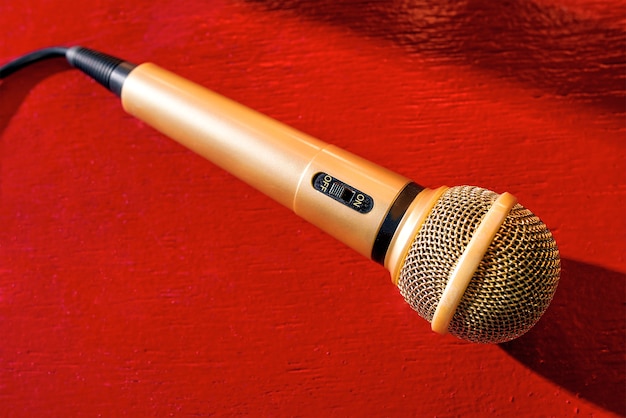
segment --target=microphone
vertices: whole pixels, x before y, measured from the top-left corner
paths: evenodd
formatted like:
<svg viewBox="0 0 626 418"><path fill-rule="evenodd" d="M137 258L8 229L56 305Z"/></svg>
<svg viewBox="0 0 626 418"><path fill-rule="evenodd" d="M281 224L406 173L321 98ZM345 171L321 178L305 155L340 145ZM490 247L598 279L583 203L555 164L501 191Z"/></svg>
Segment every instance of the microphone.
<svg viewBox="0 0 626 418"><path fill-rule="evenodd" d="M519 337L536 323L547 308L558 285L560 270L559 252L552 234L543 222L508 193L499 194L482 188L469 186L425 188L402 176L346 151L303 133L150 63L137 65L81 46L64 50L68 63L90 76L120 97L124 110L254 187L365 256L385 266L408 304L430 323L434 331L443 334L448 332L466 341L485 343L500 343Z"/></svg>

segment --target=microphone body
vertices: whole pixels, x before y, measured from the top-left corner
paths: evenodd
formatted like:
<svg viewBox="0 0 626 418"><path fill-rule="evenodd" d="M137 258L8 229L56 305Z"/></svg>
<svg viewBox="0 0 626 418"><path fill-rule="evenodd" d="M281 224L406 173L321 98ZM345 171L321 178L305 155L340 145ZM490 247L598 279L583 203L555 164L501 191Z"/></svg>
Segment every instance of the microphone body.
<svg viewBox="0 0 626 418"><path fill-rule="evenodd" d="M375 164L296 130L150 63L137 65L82 47L63 48L67 61L119 96L126 111L248 183L362 254L385 266L405 299L439 333L448 333L472 342L499 343L519 337L533 326L548 307L559 281L560 261L558 249L551 233L543 222L508 193L499 194L474 186L426 188ZM35 53L4 68L8 74L31 60L42 59ZM56 48L42 57L58 56L60 50Z"/></svg>
<svg viewBox="0 0 626 418"><path fill-rule="evenodd" d="M397 276L400 256L387 257L406 248L413 238L409 232L401 244L397 239L392 243L394 233L407 209L406 202L388 223L394 231L379 233L391 208L403 192L414 197L419 193L418 202L428 203L431 191L416 185L407 178L346 151L297 130L150 63L144 63L133 69L124 82L121 92L121 102L127 112L204 157L275 200L360 253L385 265Z"/></svg>

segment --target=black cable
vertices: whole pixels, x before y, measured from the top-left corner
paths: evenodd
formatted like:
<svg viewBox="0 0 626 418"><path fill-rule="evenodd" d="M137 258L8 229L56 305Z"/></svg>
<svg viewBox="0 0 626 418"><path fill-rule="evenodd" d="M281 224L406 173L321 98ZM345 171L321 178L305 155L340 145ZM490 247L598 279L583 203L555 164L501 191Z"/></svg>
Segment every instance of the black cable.
<svg viewBox="0 0 626 418"><path fill-rule="evenodd" d="M75 46L68 50L66 56L68 63L73 67L78 69L120 97L123 83L128 75L136 66L136 65L116 57L91 49Z"/></svg>
<svg viewBox="0 0 626 418"><path fill-rule="evenodd" d="M112 56L91 49L75 46L70 48L57 46L37 50L17 58L0 67L0 81L11 74L39 61L60 57L66 58L68 63L81 71L120 97L123 83L130 72L135 68L134 64Z"/></svg>
<svg viewBox="0 0 626 418"><path fill-rule="evenodd" d="M40 61L53 58L61 57L65 57L69 48L56 46L58 47L52 47L40 49L24 55L17 58L1 66L0 67L0 79L4 79L13 73L24 68L25 67Z"/></svg>

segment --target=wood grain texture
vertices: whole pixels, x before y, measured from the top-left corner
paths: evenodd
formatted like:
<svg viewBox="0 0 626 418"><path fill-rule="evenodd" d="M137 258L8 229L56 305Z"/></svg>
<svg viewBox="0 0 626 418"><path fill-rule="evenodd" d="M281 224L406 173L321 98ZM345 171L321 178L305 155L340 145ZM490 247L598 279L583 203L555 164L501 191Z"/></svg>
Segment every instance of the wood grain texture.
<svg viewBox="0 0 626 418"><path fill-rule="evenodd" d="M404 302L383 269L342 246L255 191L123 113L115 97L58 61L39 64L0 83L0 416L521 416L625 416L625 377L626 170L624 66L626 6L622 2L589 0L485 1L247 1L239 0L135 2L60 3L31 0L0 4L0 62L49 44L82 44L138 62L151 61L324 140L336 144L429 186L471 184L512 193L552 228L564 258L562 281L552 306L534 330L514 342L498 346L473 345L435 334Z"/></svg>

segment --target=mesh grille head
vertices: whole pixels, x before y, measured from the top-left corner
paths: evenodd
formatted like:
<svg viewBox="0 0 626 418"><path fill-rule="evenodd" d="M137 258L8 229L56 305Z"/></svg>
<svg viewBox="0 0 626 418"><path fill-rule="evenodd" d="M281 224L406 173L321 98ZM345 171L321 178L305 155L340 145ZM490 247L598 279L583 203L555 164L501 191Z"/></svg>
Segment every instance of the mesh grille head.
<svg viewBox="0 0 626 418"><path fill-rule="evenodd" d="M449 326L449 333L465 340L483 343L500 343L519 337L534 325L549 305L557 286L560 272L560 260L557 247L551 233L539 218L518 203L513 208L496 235L470 282ZM446 285L449 275L480 222L497 197L496 193L476 187L460 186L448 189L435 205L414 240L401 269L398 284L401 293L409 304L424 318L430 322Z"/></svg>

